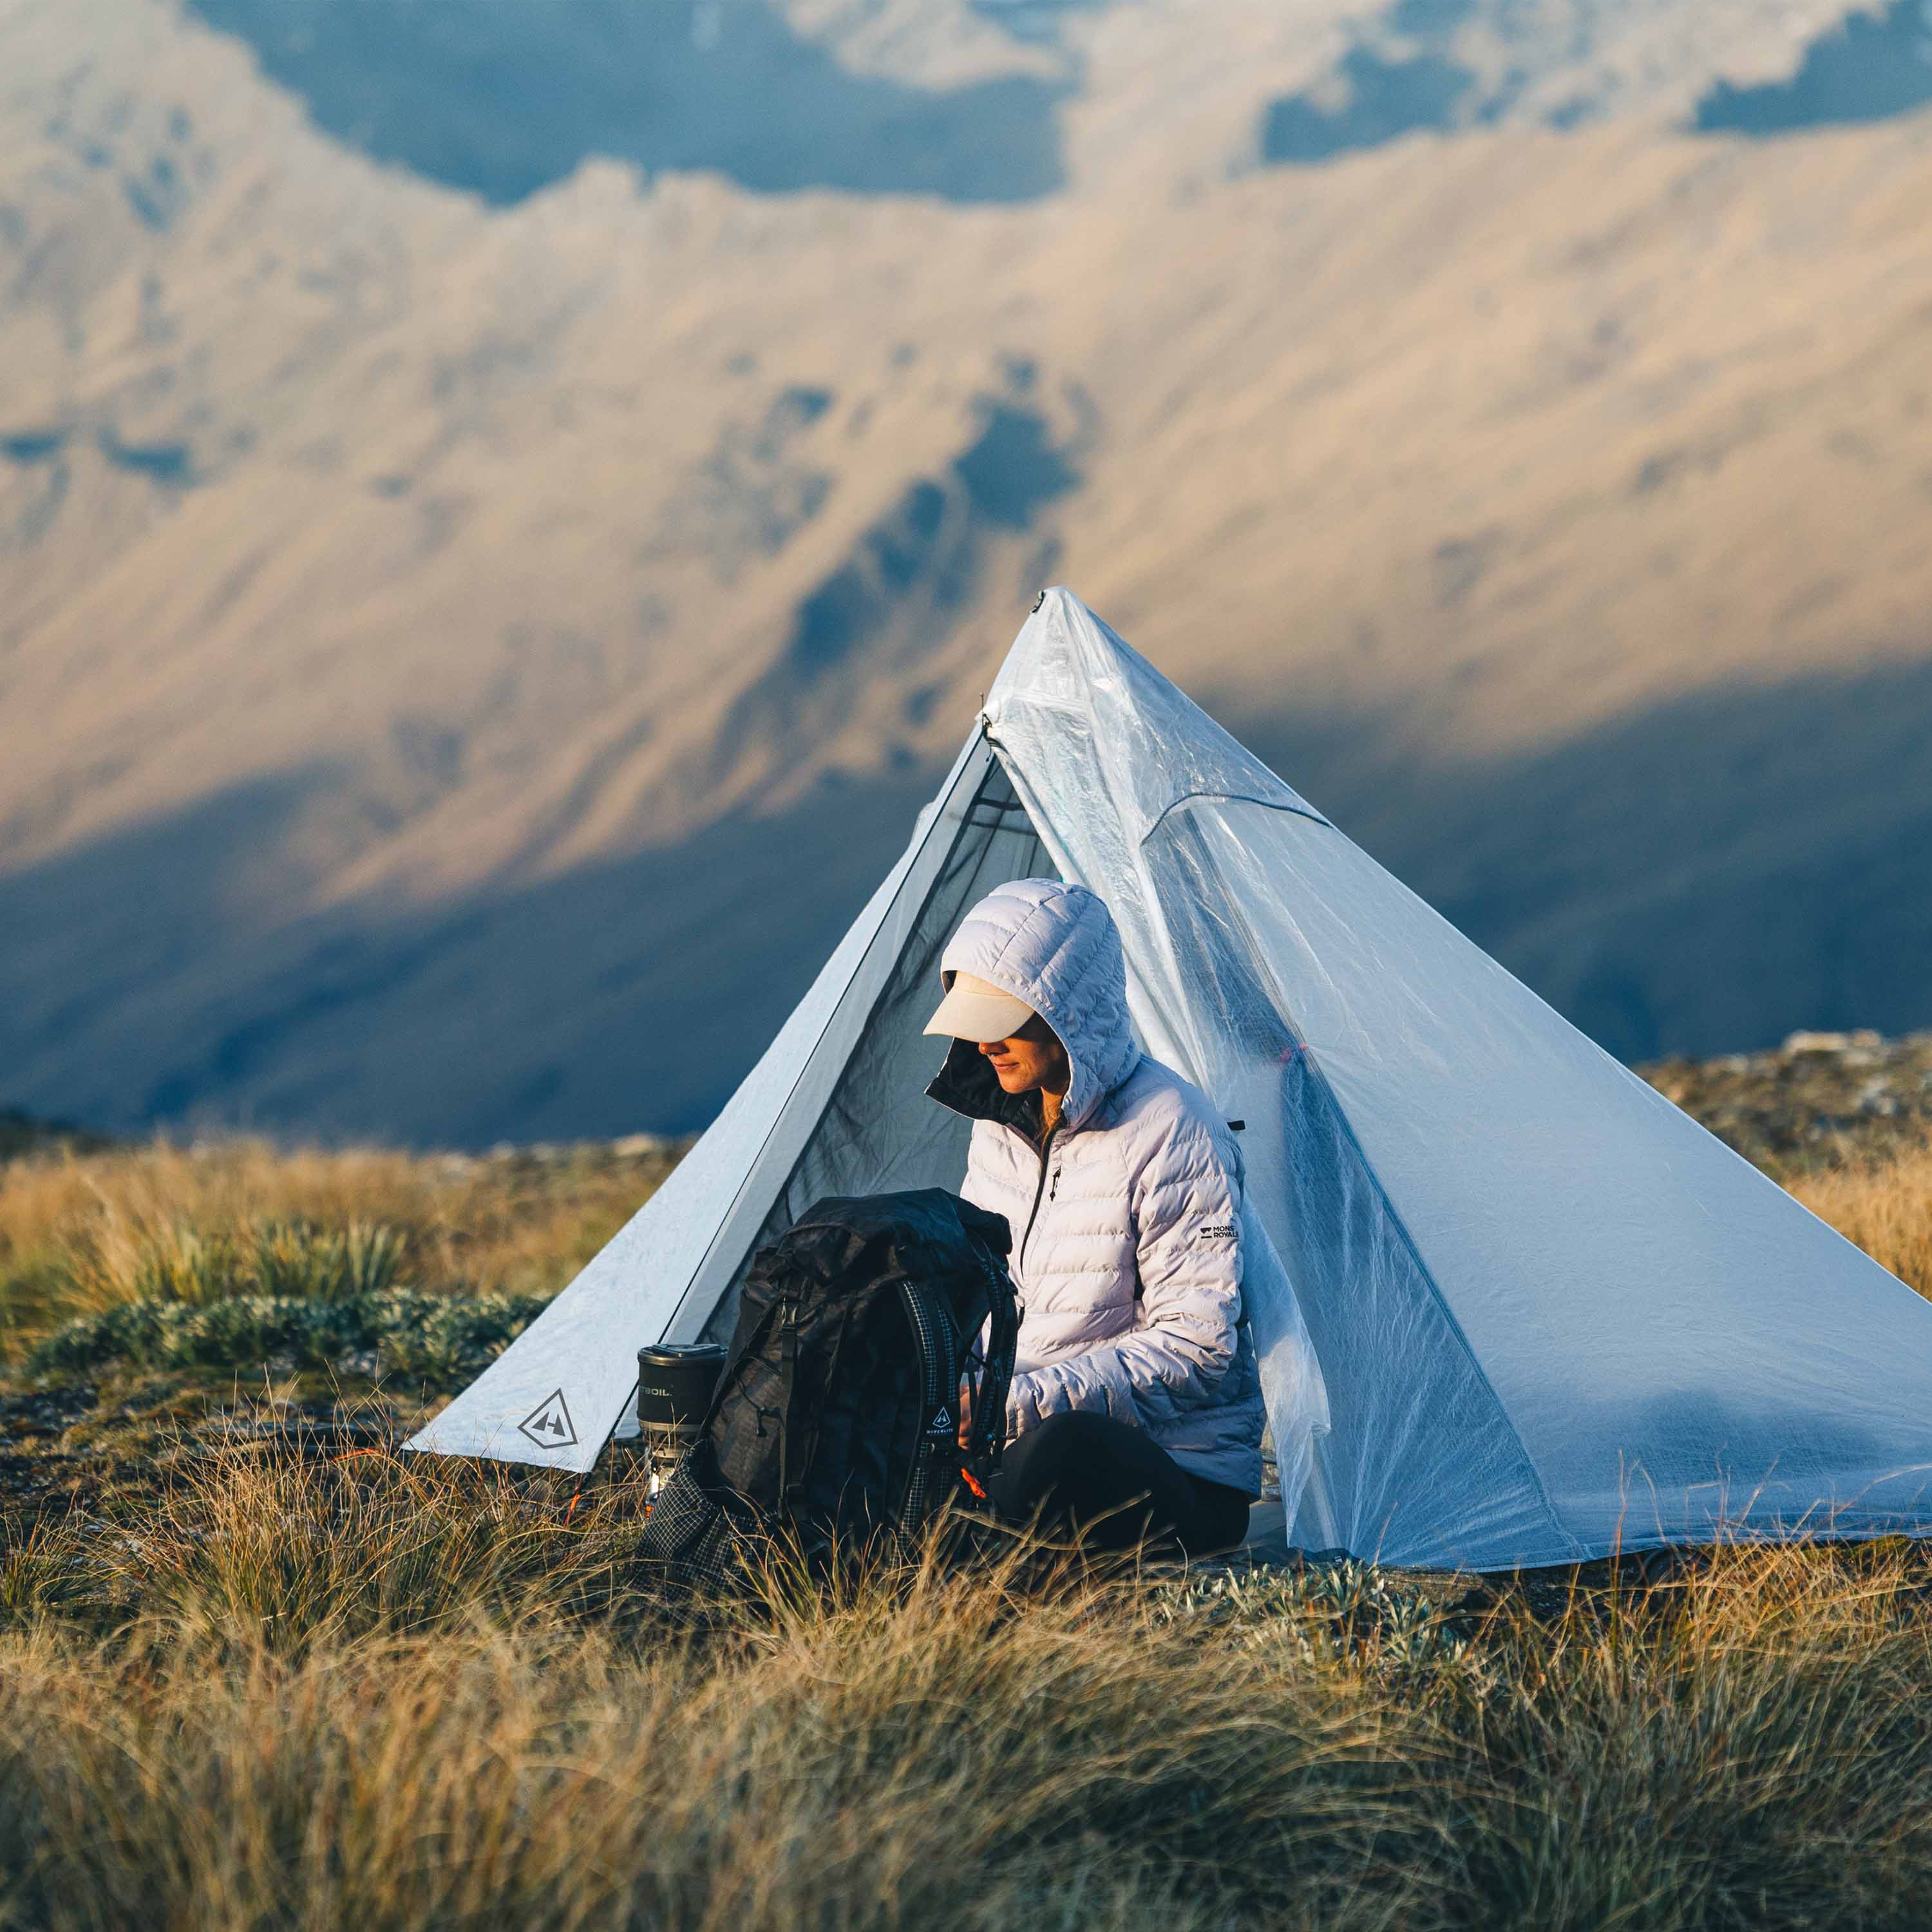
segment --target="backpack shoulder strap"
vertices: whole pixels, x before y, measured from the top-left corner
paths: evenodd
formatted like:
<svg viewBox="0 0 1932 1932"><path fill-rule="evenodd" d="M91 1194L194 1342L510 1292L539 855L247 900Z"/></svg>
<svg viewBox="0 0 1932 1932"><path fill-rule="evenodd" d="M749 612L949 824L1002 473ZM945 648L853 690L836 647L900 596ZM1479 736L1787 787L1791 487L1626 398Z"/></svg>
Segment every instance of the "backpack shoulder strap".
<svg viewBox="0 0 1932 1932"><path fill-rule="evenodd" d="M914 1454L898 1519L902 1528L914 1532L921 1527L935 1502L933 1468L956 1454L958 1419L955 1412L959 1380L959 1344L954 1321L943 1297L922 1285L908 1280L900 1283L900 1294L912 1330L920 1360L921 1436Z"/></svg>
<svg viewBox="0 0 1932 1932"><path fill-rule="evenodd" d="M989 1261L986 1264L988 1311L986 1338L967 1456L968 1466L983 1476L998 1470L1005 1444L1006 1403L1016 1365L1019 1319L1016 1294L1008 1270Z"/></svg>

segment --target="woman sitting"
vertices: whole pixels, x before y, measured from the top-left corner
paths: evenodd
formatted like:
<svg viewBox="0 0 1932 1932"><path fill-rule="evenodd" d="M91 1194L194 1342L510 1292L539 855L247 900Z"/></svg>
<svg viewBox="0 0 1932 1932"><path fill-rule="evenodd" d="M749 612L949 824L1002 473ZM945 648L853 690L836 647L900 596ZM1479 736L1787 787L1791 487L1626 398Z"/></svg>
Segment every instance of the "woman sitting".
<svg viewBox="0 0 1932 1932"><path fill-rule="evenodd" d="M992 1498L1004 1519L1071 1522L1090 1546L1120 1550L1146 1538L1199 1554L1238 1543L1260 1484L1263 1408L1252 1338L1242 1310L1239 1159L1230 1130L1199 1090L1139 1051L1130 1025L1122 946L1112 916L1097 896L1079 886L1031 879L1000 887L970 911L941 958L946 995L926 1030L955 1039L929 1095L974 1121L963 1195L1007 1218L1014 1240L1010 1263L1022 1307L1017 1368L1007 1405L1010 1442Z"/></svg>

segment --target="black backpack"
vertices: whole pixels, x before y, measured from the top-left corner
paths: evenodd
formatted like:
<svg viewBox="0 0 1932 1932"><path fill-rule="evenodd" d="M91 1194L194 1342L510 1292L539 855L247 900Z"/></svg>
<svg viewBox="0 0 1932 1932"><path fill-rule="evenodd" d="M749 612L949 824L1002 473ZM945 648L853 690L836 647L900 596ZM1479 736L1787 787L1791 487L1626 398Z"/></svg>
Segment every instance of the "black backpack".
<svg viewBox="0 0 1932 1932"><path fill-rule="evenodd" d="M946 1502L979 1494L999 1464L1018 1330L1018 1308L1004 1260L1011 1239L1006 1221L939 1189L818 1201L782 1239L755 1256L742 1292L733 1342L696 1445L659 1492L646 1526L641 1553L692 1581L729 1584L741 1573L748 1541L785 1530L815 1558L886 1532L916 1534ZM968 1444L959 1444L957 1403L962 1375L976 1367ZM985 1326L984 1358L972 1364L968 1351Z"/></svg>

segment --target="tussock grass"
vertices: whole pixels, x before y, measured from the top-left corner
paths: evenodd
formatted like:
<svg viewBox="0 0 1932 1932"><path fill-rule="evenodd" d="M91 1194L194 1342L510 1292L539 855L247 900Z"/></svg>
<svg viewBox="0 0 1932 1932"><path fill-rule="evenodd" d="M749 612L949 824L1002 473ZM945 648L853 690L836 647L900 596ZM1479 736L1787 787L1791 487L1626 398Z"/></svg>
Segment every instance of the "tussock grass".
<svg viewBox="0 0 1932 1932"><path fill-rule="evenodd" d="M681 1617L632 1574L636 1499L622 1487L532 1502L508 1480L373 1455L334 1464L259 1463L234 1450L201 1466L154 1510L104 1534L56 1528L16 1570L0 1651L0 1920L56 1928L141 1921L164 1927L730 1926L1208 1925L1326 1923L1356 1906L1379 1924L1411 1892L1406 1864L1435 1856L1441 1828L1423 1804L1432 1746L1348 1675L1291 1670L1216 1618L1158 1614L1152 1586L1063 1574L1054 1588L1023 1589L1017 1559L959 1577L931 1551L820 1587L778 1566L729 1624Z"/></svg>
<svg viewBox="0 0 1932 1932"><path fill-rule="evenodd" d="M633 1610L651 1607L628 1590L628 1559L643 1499L629 1484L533 1493L501 1466L452 1465L377 1450L310 1453L272 1440L233 1442L172 1462L170 1480L150 1502L107 1525L46 1532L39 1574L66 1589L70 1612L107 1623L135 1616L173 1645L178 1631L246 1632L248 1643L292 1657L336 1646L497 1624L506 1628L560 1629L627 1600Z"/></svg>
<svg viewBox="0 0 1932 1932"><path fill-rule="evenodd" d="M1903 1547L1721 1551L1654 1589L1579 1591L1540 1618L1515 1593L1448 1611L1372 1573L1240 1581L1030 1572L1019 1558L956 1575L932 1550L820 1587L779 1568L730 1620L683 1618L632 1571L636 1498L622 1486L532 1498L508 1479L372 1456L335 1462L266 1462L236 1450L193 1466L151 1510L106 1531L45 1528L0 1576L0 1922L48 1927L474 1928L518 1925L728 1928L1068 1926L1448 1928L1917 1926L1932 1878L1932 1661L1922 1560Z"/></svg>
<svg viewBox="0 0 1932 1932"><path fill-rule="evenodd" d="M354 1301L404 1286L436 1294L552 1294L614 1233L668 1170L668 1161L582 1154L566 1161L419 1156L376 1150L285 1152L245 1140L194 1150L166 1145L22 1161L0 1167L0 1349L16 1362L64 1322L144 1303L205 1305L236 1298Z"/></svg>
<svg viewBox="0 0 1932 1932"><path fill-rule="evenodd" d="M94 1514L0 1519L0 1927L438 1932L512 1926L946 1932L1102 1925L1170 1932L1281 1927L1656 1932L1923 1925L1932 1871L1932 1564L1912 1546L1746 1547L1706 1553L1646 1586L1614 1576L1463 1588L1360 1568L1250 1577L1086 1574L1027 1552L955 1574L933 1549L820 1586L775 1562L752 1601L694 1615L638 1574L636 1491L355 1451L333 1456L185 1423L146 1485ZM536 1172L362 1154L281 1157L248 1148L63 1158L0 1175L0 1293L42 1294L16 1339L158 1322L184 1334L274 1311L328 1327L397 1298L476 1312L466 1289L557 1282L642 1197L635 1168ZM1932 1150L1793 1183L1797 1194L1921 1290L1932 1293Z"/></svg>
<svg viewBox="0 0 1932 1932"><path fill-rule="evenodd" d="M1843 1168L1792 1180L1790 1189L1796 1197L1920 1293L1932 1298L1932 1142L1924 1143L1879 1164Z"/></svg>
<svg viewBox="0 0 1932 1932"><path fill-rule="evenodd" d="M1448 1694L1458 1739L1492 1779L1469 1857L1470 1882L1506 1924L1692 1927L1912 1924L1932 1873L1932 1821L1912 1796L1932 1761L1931 1670L1922 1557L1910 1550L1832 1551L1790 1546L1725 1553L1696 1567L1670 1591L1576 1608L1550 1628L1504 1615L1492 1686L1455 1685Z"/></svg>

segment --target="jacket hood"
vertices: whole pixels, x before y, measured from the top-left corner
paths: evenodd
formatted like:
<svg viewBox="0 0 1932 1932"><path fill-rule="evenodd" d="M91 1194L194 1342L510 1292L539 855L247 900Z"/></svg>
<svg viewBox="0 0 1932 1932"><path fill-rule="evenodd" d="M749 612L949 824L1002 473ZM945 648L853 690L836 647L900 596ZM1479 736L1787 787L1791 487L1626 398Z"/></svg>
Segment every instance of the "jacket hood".
<svg viewBox="0 0 1932 1932"><path fill-rule="evenodd" d="M1102 900L1085 887L1050 880L1029 879L1001 886L970 910L941 956L941 976L949 991L955 974L963 972L988 982L1020 1000L1047 1022L1067 1052L1072 1074L1061 1118L1069 1131L1083 1126L1105 1096L1126 1078L1142 1057L1132 1033L1127 1006L1124 956L1118 929ZM1041 1118L1038 1094L1006 1095L975 1042L956 1041L939 1074L927 1090L930 1096L969 1118L994 1119L1037 1138Z"/></svg>

